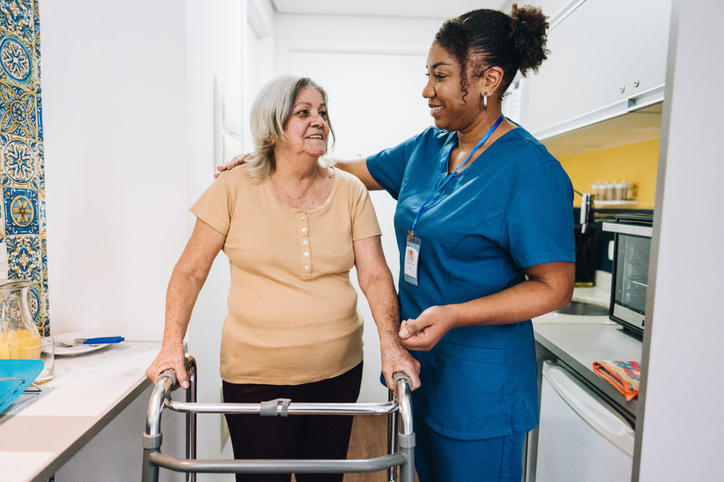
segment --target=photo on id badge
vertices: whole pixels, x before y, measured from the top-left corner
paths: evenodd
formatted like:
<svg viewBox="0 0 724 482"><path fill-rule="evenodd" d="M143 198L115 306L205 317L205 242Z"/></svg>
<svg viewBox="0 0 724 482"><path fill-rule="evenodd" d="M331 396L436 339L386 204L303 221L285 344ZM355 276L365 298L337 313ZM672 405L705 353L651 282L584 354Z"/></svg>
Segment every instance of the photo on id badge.
<svg viewBox="0 0 724 482"><path fill-rule="evenodd" d="M419 256L420 240L416 238L410 239L408 238L406 245L404 271L404 278L406 282L418 287L417 271Z"/></svg>

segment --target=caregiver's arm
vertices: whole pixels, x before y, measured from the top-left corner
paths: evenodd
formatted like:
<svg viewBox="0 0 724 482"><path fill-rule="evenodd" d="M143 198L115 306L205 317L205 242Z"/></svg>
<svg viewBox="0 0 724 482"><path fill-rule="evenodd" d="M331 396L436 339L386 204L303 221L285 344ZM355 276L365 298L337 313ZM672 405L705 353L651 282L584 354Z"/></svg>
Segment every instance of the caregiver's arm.
<svg viewBox="0 0 724 482"><path fill-rule="evenodd" d="M183 339L198 295L208 275L214 259L224 244L226 237L198 218L194 230L179 260L174 268L167 290L164 334L161 351L146 371L146 375L155 385L160 374L169 369L175 369L178 382L183 388L188 388L188 376L184 363Z"/></svg>
<svg viewBox="0 0 724 482"><path fill-rule="evenodd" d="M354 241L355 265L357 269L359 284L369 303L379 334L382 359L382 371L389 389L395 390L392 374L399 371L405 372L412 380L412 391L420 386L419 375L420 365L401 344L398 336L399 326L399 305L391 273L385 261L381 245L380 236L374 236L360 240Z"/></svg>
<svg viewBox="0 0 724 482"><path fill-rule="evenodd" d="M362 181L368 190L379 190L383 189L381 185L377 183L368 171L366 158L349 161L344 161L332 159L335 166L342 170L352 174ZM217 166L218 173L214 174L216 178L222 171L230 170L246 162L246 158L251 154L241 154L232 159L228 164Z"/></svg>
<svg viewBox="0 0 724 482"><path fill-rule="evenodd" d="M428 351L452 328L479 325L495 325L517 323L545 314L568 304L572 298L575 276L575 264L571 262L555 262L532 266L525 269L528 280L495 294L463 303L457 304L433 306L423 311L417 319L404 321L400 331L403 346L409 349Z"/></svg>
<svg viewBox="0 0 724 482"><path fill-rule="evenodd" d="M362 159L347 161L335 160L335 166L342 170L352 174L362 181L365 186L368 190L380 190L384 188L374 180L367 167L367 158Z"/></svg>

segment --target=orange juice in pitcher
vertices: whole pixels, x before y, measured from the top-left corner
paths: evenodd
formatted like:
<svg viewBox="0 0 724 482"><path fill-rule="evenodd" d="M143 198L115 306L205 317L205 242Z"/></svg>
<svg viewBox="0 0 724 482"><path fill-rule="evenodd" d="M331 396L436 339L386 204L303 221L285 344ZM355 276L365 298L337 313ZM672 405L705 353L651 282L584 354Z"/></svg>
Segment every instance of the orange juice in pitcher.
<svg viewBox="0 0 724 482"><path fill-rule="evenodd" d="M31 283L26 280L8 280L0 282L0 359L6 359L10 357L9 348L9 342L16 340L23 340L22 343L31 346L37 345L40 339L40 335L30 313L28 305L28 289Z"/></svg>

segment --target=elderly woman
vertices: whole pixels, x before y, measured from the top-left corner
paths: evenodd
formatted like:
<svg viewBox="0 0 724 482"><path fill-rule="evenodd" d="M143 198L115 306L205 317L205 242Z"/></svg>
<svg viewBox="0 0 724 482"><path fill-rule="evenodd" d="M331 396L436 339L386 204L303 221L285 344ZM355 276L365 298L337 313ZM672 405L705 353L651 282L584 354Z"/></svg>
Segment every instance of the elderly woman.
<svg viewBox="0 0 724 482"><path fill-rule="evenodd" d="M399 344L399 308L391 274L386 264L380 242L380 230L366 189L356 177L321 163L331 130L325 91L310 79L288 76L273 81L261 91L252 109L251 126L256 148L246 167L223 173L190 209L198 218L192 235L172 275L167 294L165 329L162 350L145 374L154 382L165 369L175 368L182 387L188 386L182 343L195 300L220 249L230 259L231 279L227 316L222 333L220 373L226 402L256 403L277 398L289 398L296 402L355 402L358 396L362 373L362 320L357 311L357 295L349 279L350 268L356 266L360 287L367 298L379 332L382 352L382 370L390 388L394 371L404 371L413 378L413 389L418 386L419 363ZM244 415L227 415L235 457L250 459L281 458L345 458L351 430L351 417L302 416L286 418L272 418ZM237 480L290 481L290 474L238 475ZM297 474L297 481L343 480L341 474Z"/></svg>

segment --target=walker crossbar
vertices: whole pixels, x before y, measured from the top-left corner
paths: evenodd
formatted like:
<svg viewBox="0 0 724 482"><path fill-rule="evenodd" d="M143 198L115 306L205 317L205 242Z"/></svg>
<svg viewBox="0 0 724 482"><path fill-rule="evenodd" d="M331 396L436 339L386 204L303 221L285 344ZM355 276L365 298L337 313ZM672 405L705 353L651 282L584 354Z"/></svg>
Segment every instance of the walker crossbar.
<svg viewBox="0 0 724 482"><path fill-rule="evenodd" d="M173 401L169 394L178 382L174 370L168 370L159 377L150 399L143 442L144 452L142 482L158 482L159 467L186 473L188 482L195 482L195 473L346 473L373 472L387 469L389 482L397 481L397 469L399 465L401 482L414 482L414 454L415 438L413 428L410 388L411 380L403 373L396 373L393 378L398 397L390 393L390 401L385 403L295 403L282 399L257 404L249 403L195 403L197 387L195 358L188 356L186 360L186 369L190 372L189 387L186 391L186 402ZM388 415L388 454L374 459L340 460L224 460L196 460L196 413L215 413L258 414L264 416L310 415ZM160 426L163 407L186 414L187 429L186 444L186 459L178 458L161 452L162 436Z"/></svg>

